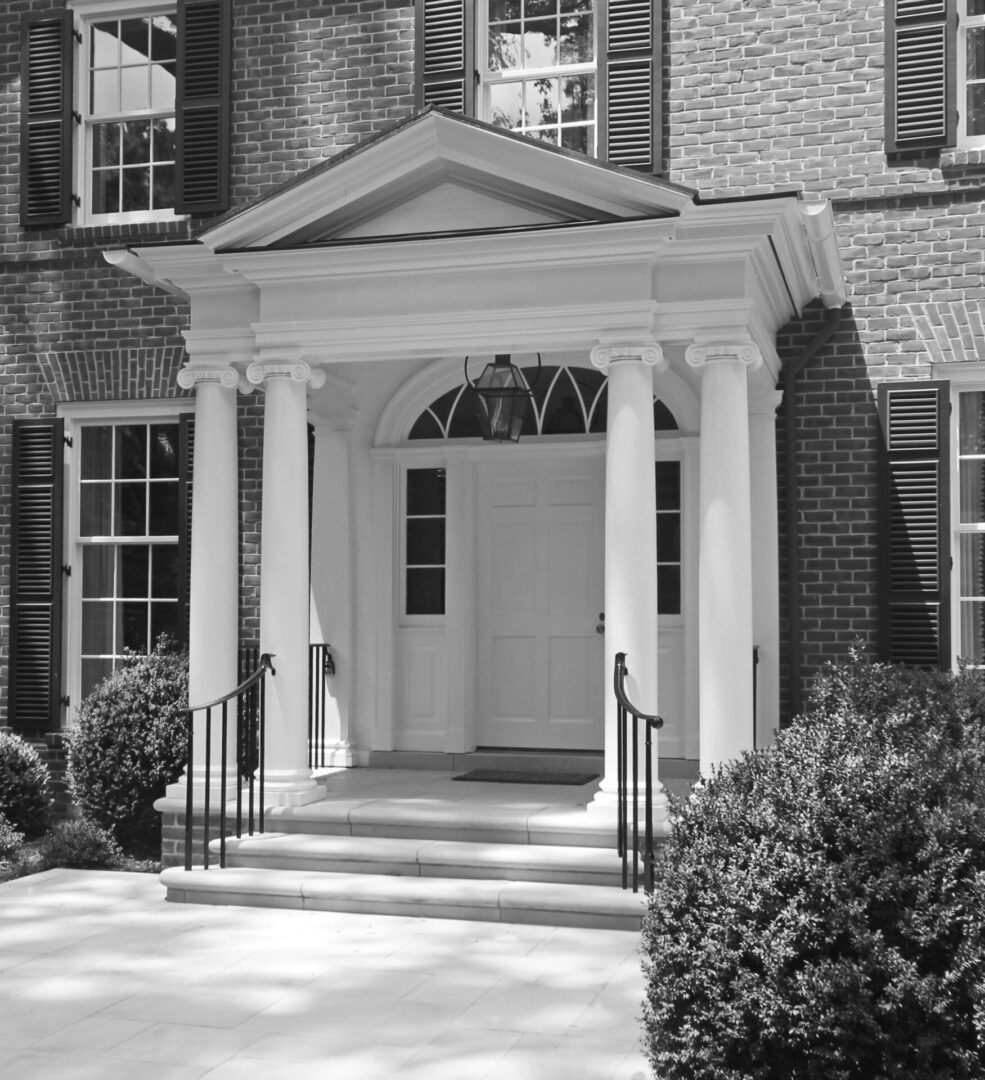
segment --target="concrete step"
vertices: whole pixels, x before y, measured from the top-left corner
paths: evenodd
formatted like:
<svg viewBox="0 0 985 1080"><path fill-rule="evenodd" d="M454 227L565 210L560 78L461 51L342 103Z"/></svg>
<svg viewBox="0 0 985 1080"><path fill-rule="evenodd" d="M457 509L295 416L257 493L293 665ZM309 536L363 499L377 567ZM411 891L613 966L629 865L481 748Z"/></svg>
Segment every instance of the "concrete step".
<svg viewBox="0 0 985 1080"><path fill-rule="evenodd" d="M600 886L486 879L436 878L237 867L211 870L170 868L160 875L169 899L176 902L260 906L436 918L460 919L639 931L645 906L644 894Z"/></svg>
<svg viewBox="0 0 985 1080"><path fill-rule="evenodd" d="M483 878L620 888L622 862L613 848L517 843L488 843L405 838L297 833L268 833L226 840L226 866L321 872L426 877ZM218 858L219 843L216 839L210 846Z"/></svg>

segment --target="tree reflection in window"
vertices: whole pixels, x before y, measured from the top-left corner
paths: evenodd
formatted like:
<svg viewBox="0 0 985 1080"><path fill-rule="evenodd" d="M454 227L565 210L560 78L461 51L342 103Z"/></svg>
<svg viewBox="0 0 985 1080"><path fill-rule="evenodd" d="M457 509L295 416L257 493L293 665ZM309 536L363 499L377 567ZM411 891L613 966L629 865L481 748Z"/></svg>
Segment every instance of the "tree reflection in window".
<svg viewBox="0 0 985 1080"><path fill-rule="evenodd" d="M536 366L521 369L533 391L533 406L528 413L522 434L527 437L596 434L606 432L607 379L603 373L594 368L543 366L538 377ZM410 440L430 440L480 438L474 394L465 383L441 395L423 411L412 426L409 436ZM658 399L654 399L654 431L677 431L678 426L670 410Z"/></svg>

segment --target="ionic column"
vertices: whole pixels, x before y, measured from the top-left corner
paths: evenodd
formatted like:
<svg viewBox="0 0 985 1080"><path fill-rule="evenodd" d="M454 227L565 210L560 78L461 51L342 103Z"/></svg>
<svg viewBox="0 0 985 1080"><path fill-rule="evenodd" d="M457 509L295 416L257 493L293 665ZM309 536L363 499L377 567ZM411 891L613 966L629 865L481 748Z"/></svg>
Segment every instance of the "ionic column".
<svg viewBox="0 0 985 1080"><path fill-rule="evenodd" d="M266 679L266 718L265 793L269 801L282 805L300 805L320 799L324 792L311 778L307 755L309 600L307 387L322 385L325 373L298 362L255 362L247 370L248 381L265 387L261 545L260 651L273 654L276 674Z"/></svg>
<svg viewBox="0 0 985 1080"><path fill-rule="evenodd" d="M707 776L713 766L734 758L753 747L753 683L752 670L753 630L750 435L747 375L763 362L758 349L751 345L691 345L686 352L686 362L701 373L700 488L699 511L699 654L700 764L702 775Z"/></svg>
<svg viewBox="0 0 985 1080"><path fill-rule="evenodd" d="M667 363L658 345L595 348L591 352L592 363L608 372L605 513L605 730L605 773L594 805L600 808L613 808L618 794L616 708L612 687L615 653L625 651L630 675L627 688L633 702L643 713L658 713L657 675L658 653L656 534L656 506L654 473L653 372L666 370ZM667 819L667 798L656 776L657 754L653 755L655 820L658 826Z"/></svg>
<svg viewBox="0 0 985 1080"><path fill-rule="evenodd" d="M220 698L237 686L237 661L239 637L238 544L238 473L236 395L240 375L234 368L202 369L185 367L176 377L181 388L195 390L195 433L193 463L191 563L189 593L189 704L193 706ZM206 749L204 722L196 722L194 732L194 785L204 784ZM212 778L215 784L221 775L221 729L216 712L211 748ZM178 784L169 786L168 797L181 797L188 778L184 775ZM235 747L235 711L228 713L230 745ZM227 777L235 777L235 755L227 763Z"/></svg>

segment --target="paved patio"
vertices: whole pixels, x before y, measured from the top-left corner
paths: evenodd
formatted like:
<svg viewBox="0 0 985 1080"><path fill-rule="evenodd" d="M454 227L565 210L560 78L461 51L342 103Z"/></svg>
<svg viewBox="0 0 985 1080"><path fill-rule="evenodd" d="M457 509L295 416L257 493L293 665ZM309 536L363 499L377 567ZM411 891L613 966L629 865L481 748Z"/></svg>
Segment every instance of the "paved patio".
<svg viewBox="0 0 985 1080"><path fill-rule="evenodd" d="M636 933L351 914L167 904L156 876L57 870L0 885L0 1039L3 1080L270 1080L447 1080L648 1080L649 1070L638 1043L642 983Z"/></svg>

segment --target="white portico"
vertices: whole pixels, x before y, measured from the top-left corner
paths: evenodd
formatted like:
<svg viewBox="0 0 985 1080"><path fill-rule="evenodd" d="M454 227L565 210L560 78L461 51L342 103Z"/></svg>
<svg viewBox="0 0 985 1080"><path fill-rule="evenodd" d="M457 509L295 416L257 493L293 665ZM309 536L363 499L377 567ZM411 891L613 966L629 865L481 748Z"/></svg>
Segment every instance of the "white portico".
<svg viewBox="0 0 985 1080"><path fill-rule="evenodd" d="M779 675L775 468L776 332L814 298L841 303L840 275L827 205L803 203L795 196L703 203L687 189L540 145L431 109L217 223L195 241L112 254L115 263L190 300L191 318L182 384L196 390L192 571L192 697L207 700L233 687L240 630L235 577L237 518L236 395L247 391L264 394L260 635L278 670L268 719L267 793L290 806L318 797L307 766L307 643L329 640L335 656L328 749L335 764L366 764L372 751L467 752L479 745L606 750L606 772L597 801L603 809L614 796L612 666L616 651L627 653L636 704L667 719L660 749L710 765L734 756L776 727ZM506 353L539 358L546 373L534 429L516 445L485 445L456 423L464 360ZM757 732L753 730L752 646L760 648ZM309 515L308 423L315 432ZM574 408L582 418L569 429L559 419Z"/></svg>

